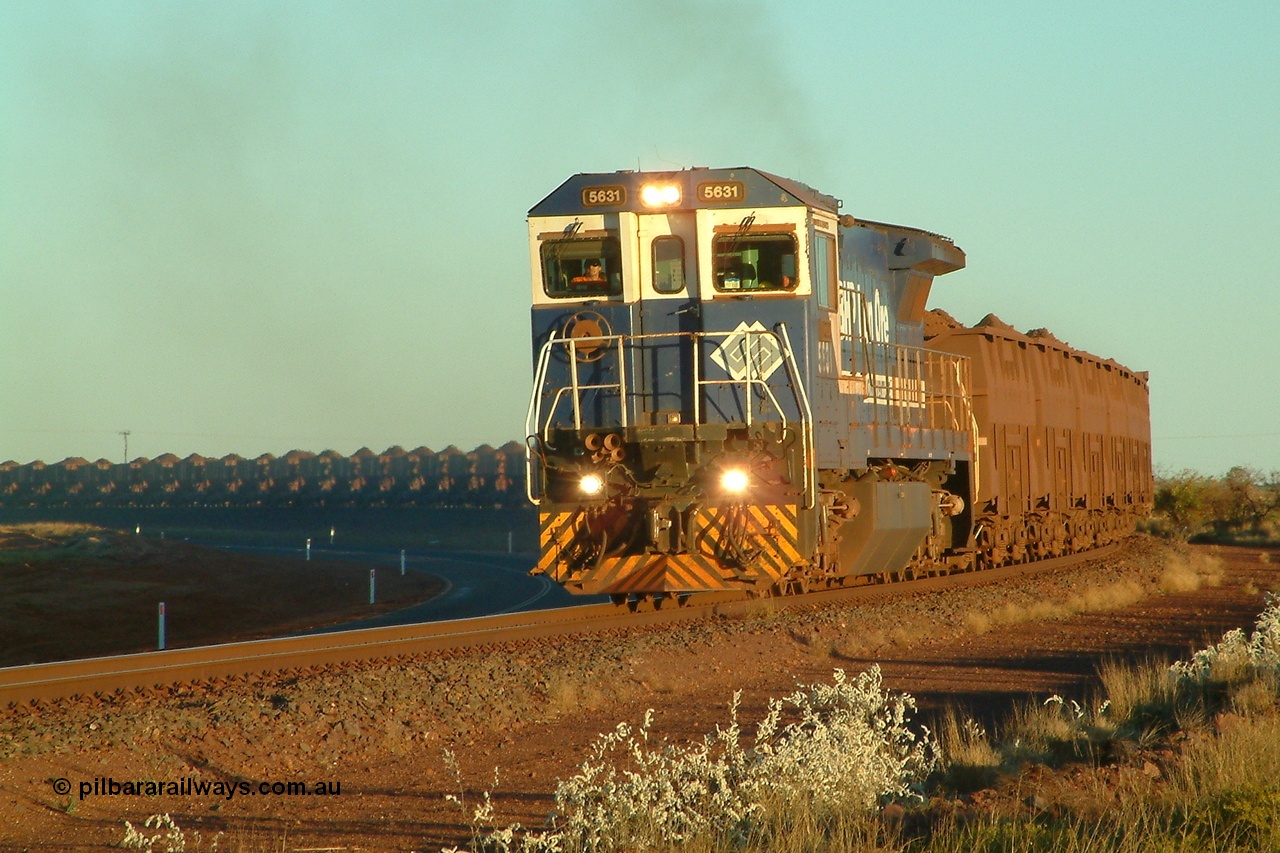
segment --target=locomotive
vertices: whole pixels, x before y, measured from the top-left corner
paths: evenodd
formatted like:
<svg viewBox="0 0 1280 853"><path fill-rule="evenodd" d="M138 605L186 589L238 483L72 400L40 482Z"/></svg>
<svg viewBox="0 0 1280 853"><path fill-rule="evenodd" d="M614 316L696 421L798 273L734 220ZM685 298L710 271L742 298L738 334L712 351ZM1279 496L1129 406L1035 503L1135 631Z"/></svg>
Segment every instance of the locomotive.
<svg viewBox="0 0 1280 853"><path fill-rule="evenodd" d="M1074 349L1041 329L1024 335L992 316L971 328L926 305L935 278L965 267L965 253L948 238L925 230L854 218L837 199L802 183L751 168L575 174L528 212L534 377L526 424L526 488L539 513L541 554L534 569L579 594L606 594L631 603L720 589L772 595L989 568L1094 548L1125 534L1150 508L1152 495L1147 375Z"/></svg>

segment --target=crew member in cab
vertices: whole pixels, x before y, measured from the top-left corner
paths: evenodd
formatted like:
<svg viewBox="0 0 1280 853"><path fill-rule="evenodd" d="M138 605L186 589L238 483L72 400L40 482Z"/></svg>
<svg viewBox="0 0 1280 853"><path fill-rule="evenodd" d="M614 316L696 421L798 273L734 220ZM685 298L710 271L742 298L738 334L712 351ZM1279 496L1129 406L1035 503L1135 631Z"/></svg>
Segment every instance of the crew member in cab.
<svg viewBox="0 0 1280 853"><path fill-rule="evenodd" d="M576 276L572 279L572 284L590 284L601 283L605 281L601 263L598 259L592 258L585 262L584 266L585 271L582 275Z"/></svg>

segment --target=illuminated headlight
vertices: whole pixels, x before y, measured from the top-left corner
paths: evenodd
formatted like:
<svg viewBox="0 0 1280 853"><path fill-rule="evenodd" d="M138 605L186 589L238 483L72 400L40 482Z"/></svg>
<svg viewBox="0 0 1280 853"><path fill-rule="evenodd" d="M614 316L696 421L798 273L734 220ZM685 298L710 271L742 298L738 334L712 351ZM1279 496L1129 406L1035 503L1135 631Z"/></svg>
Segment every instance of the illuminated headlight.
<svg viewBox="0 0 1280 853"><path fill-rule="evenodd" d="M738 469L730 469L723 473L720 480L721 486L725 491L732 493L739 494L746 491L749 481L748 476L746 472Z"/></svg>
<svg viewBox="0 0 1280 853"><path fill-rule="evenodd" d="M679 204L681 197L681 191L679 186L675 184L646 184L641 188L640 197L643 205L651 208L671 206Z"/></svg>
<svg viewBox="0 0 1280 853"><path fill-rule="evenodd" d="M582 477L579 482L580 491L586 495L591 496L599 495L603 490L605 485L604 481L599 475L593 474L587 474Z"/></svg>

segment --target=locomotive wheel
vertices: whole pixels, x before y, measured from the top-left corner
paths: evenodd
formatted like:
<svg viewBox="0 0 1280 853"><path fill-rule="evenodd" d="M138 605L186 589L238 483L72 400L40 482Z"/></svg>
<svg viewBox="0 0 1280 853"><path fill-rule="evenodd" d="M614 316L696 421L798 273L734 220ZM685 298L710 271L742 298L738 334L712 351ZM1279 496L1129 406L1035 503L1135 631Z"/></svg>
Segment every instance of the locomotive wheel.
<svg viewBox="0 0 1280 853"><path fill-rule="evenodd" d="M1041 559L1045 554L1045 546L1043 528L1038 519L1026 523L1026 536L1025 553L1030 560Z"/></svg>

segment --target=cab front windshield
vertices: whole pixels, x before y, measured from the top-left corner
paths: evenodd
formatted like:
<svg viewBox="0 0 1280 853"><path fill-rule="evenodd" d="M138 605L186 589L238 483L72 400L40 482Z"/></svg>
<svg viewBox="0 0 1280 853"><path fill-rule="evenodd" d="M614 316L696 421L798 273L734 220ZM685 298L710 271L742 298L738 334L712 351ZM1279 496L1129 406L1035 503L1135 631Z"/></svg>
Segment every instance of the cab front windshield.
<svg viewBox="0 0 1280 853"><path fill-rule="evenodd" d="M714 241L715 288L720 291L735 292L784 291L793 289L796 285L796 240L792 234L771 234L749 233L718 235Z"/></svg>
<svg viewBox="0 0 1280 853"><path fill-rule="evenodd" d="M552 298L606 297L620 295L622 291L621 272L621 258L618 238L611 236L597 238L571 239L555 239L543 243L540 250L544 292Z"/></svg>

